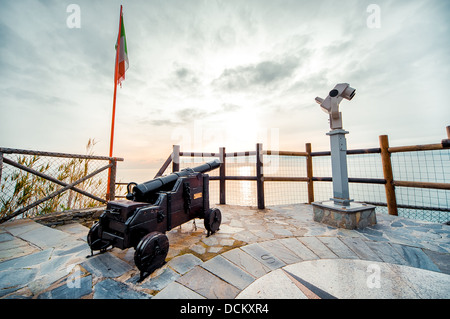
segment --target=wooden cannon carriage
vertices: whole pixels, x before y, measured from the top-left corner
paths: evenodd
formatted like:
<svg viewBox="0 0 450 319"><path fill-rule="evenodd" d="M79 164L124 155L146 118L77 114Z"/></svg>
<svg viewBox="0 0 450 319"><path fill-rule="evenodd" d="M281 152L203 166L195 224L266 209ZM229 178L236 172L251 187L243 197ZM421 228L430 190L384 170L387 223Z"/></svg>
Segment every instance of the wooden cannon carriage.
<svg viewBox="0 0 450 319"><path fill-rule="evenodd" d="M96 224L90 229L87 238L92 253L97 250L104 251L110 246L122 249L133 247L135 248L134 262L140 271L141 279L163 265L169 249L169 242L165 232L190 220L197 218L204 219L204 223L208 236L218 230L221 222L221 211L216 208L210 209L209 202L209 175L204 173L219 167L221 163L217 160L202 165L192 169L188 168L181 171L140 184L132 183L128 184L127 200L110 201Z"/></svg>

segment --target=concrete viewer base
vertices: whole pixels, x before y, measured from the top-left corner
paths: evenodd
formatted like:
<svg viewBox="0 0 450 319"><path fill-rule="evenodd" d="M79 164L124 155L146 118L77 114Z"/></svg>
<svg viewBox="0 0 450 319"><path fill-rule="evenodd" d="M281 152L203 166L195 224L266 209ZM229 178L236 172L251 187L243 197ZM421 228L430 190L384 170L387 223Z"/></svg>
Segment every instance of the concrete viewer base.
<svg viewBox="0 0 450 319"><path fill-rule="evenodd" d="M330 226L348 229L359 229L376 224L375 206L370 205L363 203L353 202L348 206L337 205L332 201L327 201L323 202L316 202L312 203L313 209L313 217L314 221L330 225Z"/></svg>

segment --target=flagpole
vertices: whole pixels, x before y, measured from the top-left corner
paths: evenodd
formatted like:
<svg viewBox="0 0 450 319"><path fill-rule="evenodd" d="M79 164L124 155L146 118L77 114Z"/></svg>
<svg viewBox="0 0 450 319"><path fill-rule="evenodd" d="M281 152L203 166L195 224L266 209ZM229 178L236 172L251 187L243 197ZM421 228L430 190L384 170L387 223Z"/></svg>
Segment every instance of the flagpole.
<svg viewBox="0 0 450 319"><path fill-rule="evenodd" d="M112 114L111 129L110 142L109 157L113 157L114 130L115 126L115 121L116 99L117 88L118 72L118 61L120 45L121 36L122 16L122 6L121 4L120 11L119 26L119 30L117 42L115 62L114 81L114 86L113 103ZM107 197L107 200L110 200L110 192L111 172L111 168L109 168L108 171Z"/></svg>

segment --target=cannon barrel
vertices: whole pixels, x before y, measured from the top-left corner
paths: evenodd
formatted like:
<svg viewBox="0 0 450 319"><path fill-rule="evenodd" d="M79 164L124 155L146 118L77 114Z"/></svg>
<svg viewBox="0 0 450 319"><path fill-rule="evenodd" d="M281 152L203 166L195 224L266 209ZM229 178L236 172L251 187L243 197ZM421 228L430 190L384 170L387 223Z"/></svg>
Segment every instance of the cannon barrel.
<svg viewBox="0 0 450 319"><path fill-rule="evenodd" d="M133 187L132 193L127 194L127 199L130 199L139 201L143 201L151 194L160 189L165 185L169 184L176 181L180 177L187 176L195 172L200 173L205 173L217 168L221 165L218 159L206 163L192 169L188 168L184 169L179 172L175 172L163 177L160 177L137 185Z"/></svg>

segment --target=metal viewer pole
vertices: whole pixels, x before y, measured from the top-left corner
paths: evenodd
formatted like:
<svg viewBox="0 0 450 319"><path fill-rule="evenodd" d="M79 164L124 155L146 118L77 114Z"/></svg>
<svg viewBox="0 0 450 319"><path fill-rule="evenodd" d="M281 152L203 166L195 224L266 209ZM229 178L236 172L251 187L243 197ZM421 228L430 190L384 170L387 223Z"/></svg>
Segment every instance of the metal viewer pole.
<svg viewBox="0 0 450 319"><path fill-rule="evenodd" d="M347 158L347 146L345 134L348 134L349 132L342 129L335 129L326 134L330 136L331 153L332 171L333 193L333 198L330 198L338 205L349 206L351 201L349 193L348 179Z"/></svg>
<svg viewBox="0 0 450 319"><path fill-rule="evenodd" d="M350 132L343 130L342 118L342 114L339 110L339 104L344 99L351 100L354 96L356 90L345 83L339 83L330 91L328 96L324 99L316 97L316 101L327 114L329 114L329 118L331 131L326 134L330 136L332 169L333 195L334 197L330 199L333 200L335 205L350 206L351 201L349 194L348 180L347 159L347 145L345 135Z"/></svg>

